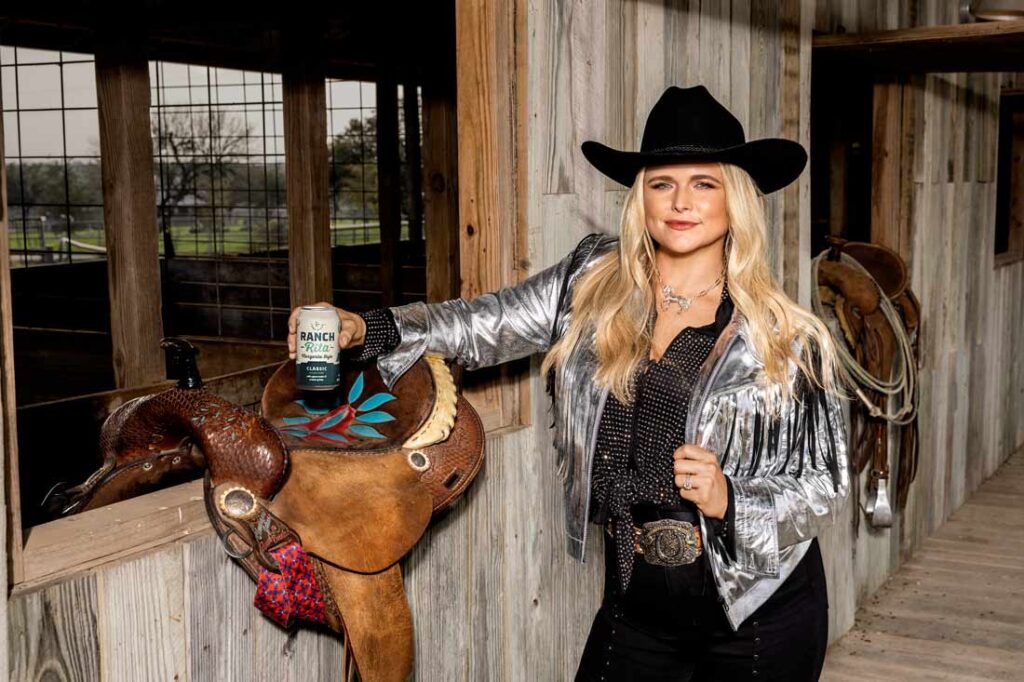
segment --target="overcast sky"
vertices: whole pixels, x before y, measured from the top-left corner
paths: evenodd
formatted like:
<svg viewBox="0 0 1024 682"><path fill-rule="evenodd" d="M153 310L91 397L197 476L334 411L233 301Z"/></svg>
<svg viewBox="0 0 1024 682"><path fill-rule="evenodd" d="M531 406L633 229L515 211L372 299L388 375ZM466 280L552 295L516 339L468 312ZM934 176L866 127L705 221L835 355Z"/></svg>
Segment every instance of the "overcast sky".
<svg viewBox="0 0 1024 682"><path fill-rule="evenodd" d="M94 65L91 55L0 46L0 102L4 109L5 156L61 157L66 143L68 156L95 156L98 152L98 127ZM196 106L210 102L247 119L253 137L268 136L266 150L268 154L283 154L283 124L281 110L280 75L164 62L150 62L151 106ZM375 84L330 80L328 90L328 134L333 135L343 132L351 119L374 114Z"/></svg>

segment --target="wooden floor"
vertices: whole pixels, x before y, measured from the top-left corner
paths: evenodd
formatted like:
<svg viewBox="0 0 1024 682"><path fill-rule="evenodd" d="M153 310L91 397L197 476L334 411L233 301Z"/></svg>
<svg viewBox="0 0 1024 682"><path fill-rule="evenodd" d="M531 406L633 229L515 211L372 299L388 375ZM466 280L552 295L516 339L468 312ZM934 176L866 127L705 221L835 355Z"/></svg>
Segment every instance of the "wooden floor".
<svg viewBox="0 0 1024 682"><path fill-rule="evenodd" d="M854 628L829 649L822 678L829 681L856 680L1024 680L1024 454L1019 450L974 494L870 600L858 610Z"/></svg>

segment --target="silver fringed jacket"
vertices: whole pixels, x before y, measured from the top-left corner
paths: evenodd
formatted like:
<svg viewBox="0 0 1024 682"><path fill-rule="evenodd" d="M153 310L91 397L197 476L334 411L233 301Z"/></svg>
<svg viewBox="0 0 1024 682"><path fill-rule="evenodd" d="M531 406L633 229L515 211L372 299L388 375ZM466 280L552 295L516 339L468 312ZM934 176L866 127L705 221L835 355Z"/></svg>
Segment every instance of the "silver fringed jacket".
<svg viewBox="0 0 1024 682"><path fill-rule="evenodd" d="M772 594L797 566L816 534L838 516L849 489L846 425L840 398L809 387L791 363L790 376L796 398L772 416L766 406L766 390L759 381L763 367L751 350L744 318L737 310L712 349L693 387L686 428L687 441L717 453L723 473L731 479L734 493L734 556L730 555L721 537L709 531L707 520L700 514L701 531L723 609L734 630ZM391 352L376 357L380 373L388 388L426 351L438 353L472 370L547 351L570 324L572 284L603 254L618 247L617 237L594 232L583 238L574 250L558 262L515 285L468 300L460 298L437 303L416 302L391 308L401 339ZM553 377L554 441L565 490L568 552L583 562L584 558L591 492L591 471L599 420L609 389L595 382L597 363L593 328L589 337L580 340Z"/></svg>

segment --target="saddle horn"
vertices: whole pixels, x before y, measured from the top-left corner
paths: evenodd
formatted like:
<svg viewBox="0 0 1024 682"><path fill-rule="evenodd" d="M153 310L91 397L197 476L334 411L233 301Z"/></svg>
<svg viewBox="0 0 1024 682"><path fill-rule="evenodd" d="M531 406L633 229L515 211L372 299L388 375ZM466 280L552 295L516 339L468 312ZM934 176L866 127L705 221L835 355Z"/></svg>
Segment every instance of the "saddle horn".
<svg viewBox="0 0 1024 682"><path fill-rule="evenodd" d="M200 389L203 385L196 358L199 353L199 349L186 339L182 337L175 336L162 338L159 346L164 350L167 362L169 378L177 380L177 388L188 389Z"/></svg>
<svg viewBox="0 0 1024 682"><path fill-rule="evenodd" d="M182 337L167 337L160 342L178 384L173 389L129 400L109 415L101 428L100 445L103 461L102 466L82 484L65 490L56 487L47 495L52 506L62 494L67 501L59 511L62 516L85 511L131 497L156 487L170 472L199 471L205 464L216 479L240 481L262 496L271 497L283 482L287 468L287 451L277 432L261 418L204 389L196 361L198 349Z"/></svg>

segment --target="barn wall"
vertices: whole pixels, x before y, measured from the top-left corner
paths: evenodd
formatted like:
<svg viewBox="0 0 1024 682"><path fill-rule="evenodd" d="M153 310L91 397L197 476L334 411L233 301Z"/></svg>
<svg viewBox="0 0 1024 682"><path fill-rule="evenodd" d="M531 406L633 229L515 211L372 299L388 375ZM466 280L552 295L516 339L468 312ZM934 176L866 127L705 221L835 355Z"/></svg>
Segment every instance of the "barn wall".
<svg viewBox="0 0 1024 682"><path fill-rule="evenodd" d="M596 139L621 148L637 146L647 112L666 86L704 84L742 119L749 137L785 135L808 143L809 42L815 7L812 0L724 0L712 3L617 0L533 0L529 1L527 103L529 270L534 273L563 257L587 231L615 232L624 192L591 168L578 151L583 139ZM486 469L468 493L404 562L416 627L417 679L570 679L600 599L602 542L592 533L588 564L576 564L565 554L560 485L556 477L545 393L537 372L539 357L532 364L533 427L489 435ZM69 679L119 679L136 664L152 679L337 679L341 649L333 639L310 631L283 633L250 607L254 587L208 534L11 599L9 619L11 679L35 679L46 669L65 669ZM796 186L771 198L772 257L789 290L806 301L809 210L807 173ZM829 579L833 640L852 622L853 590L848 539L841 526L822 537Z"/></svg>
<svg viewBox="0 0 1024 682"><path fill-rule="evenodd" d="M1024 367L1018 357L1024 341L1024 262L995 267L993 254L996 192L996 156L998 101L1000 83L1024 84L1023 74L961 73L914 76L910 81L910 99L916 112L911 156L913 167L909 232L900 249L912 268L912 286L922 305L920 393L920 461L904 515L898 516L892 529L875 531L862 523L858 536L852 543L855 571L849 580L857 603L871 595L899 566L1007 457L1024 443ZM817 30L857 32L958 23L957 3L928 0L909 2L818 0L815 26ZM866 492L866 471L860 488Z"/></svg>

